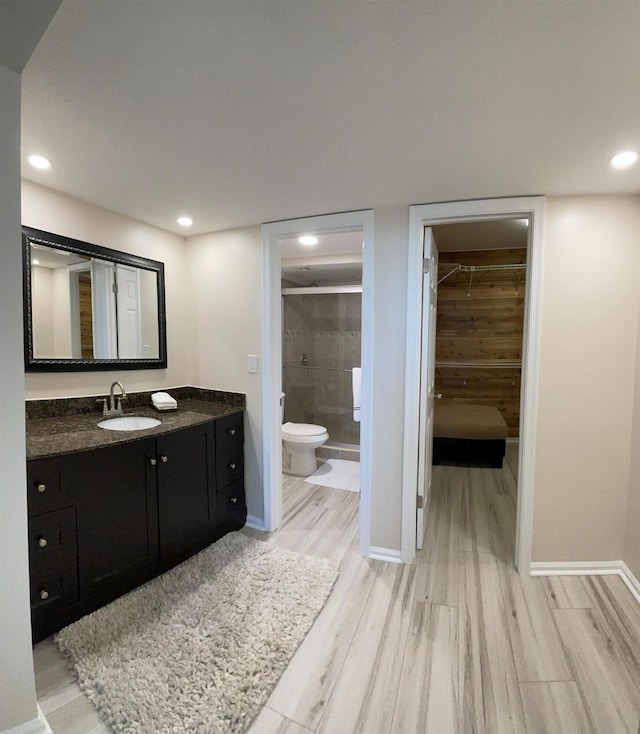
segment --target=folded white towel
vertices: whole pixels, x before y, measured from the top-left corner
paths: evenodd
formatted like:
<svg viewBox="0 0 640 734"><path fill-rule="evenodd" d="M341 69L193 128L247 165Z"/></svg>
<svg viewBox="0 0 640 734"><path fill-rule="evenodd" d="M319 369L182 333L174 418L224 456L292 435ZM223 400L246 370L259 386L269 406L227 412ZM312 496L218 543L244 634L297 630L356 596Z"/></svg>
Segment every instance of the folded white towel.
<svg viewBox="0 0 640 734"><path fill-rule="evenodd" d="M177 401L171 396L165 392L156 392L151 395L151 399L154 406L155 407L160 410L174 409L177 408Z"/></svg>
<svg viewBox="0 0 640 734"><path fill-rule="evenodd" d="M353 420L356 422L360 422L360 411L361 389L361 368L354 367L352 371L352 377L353 409Z"/></svg>

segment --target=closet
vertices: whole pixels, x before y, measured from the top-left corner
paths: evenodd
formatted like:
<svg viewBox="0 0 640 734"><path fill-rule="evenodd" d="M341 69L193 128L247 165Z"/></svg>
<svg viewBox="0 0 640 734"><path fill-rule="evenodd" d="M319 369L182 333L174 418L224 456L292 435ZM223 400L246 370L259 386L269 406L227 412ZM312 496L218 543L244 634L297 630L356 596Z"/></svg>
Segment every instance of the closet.
<svg viewBox="0 0 640 734"><path fill-rule="evenodd" d="M518 438L520 403L520 389L526 277L526 247L441 252L438 267L438 296L436 338L435 392L442 395L441 403L492 405L499 409L507 424L509 438Z"/></svg>

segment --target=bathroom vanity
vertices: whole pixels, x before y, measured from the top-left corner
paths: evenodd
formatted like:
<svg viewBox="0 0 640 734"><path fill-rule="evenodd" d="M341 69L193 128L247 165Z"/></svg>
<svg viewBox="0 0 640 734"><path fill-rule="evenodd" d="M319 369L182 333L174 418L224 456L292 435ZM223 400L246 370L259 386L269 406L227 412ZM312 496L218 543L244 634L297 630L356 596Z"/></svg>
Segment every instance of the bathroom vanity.
<svg viewBox="0 0 640 734"><path fill-rule="evenodd" d="M164 416L144 407L130 412L160 418L161 425L147 430L115 432L98 428L99 413L27 421L27 490L29 522L30 579L33 638L35 643L75 620L185 560L226 533L244 526L246 519L243 462L243 406L189 399L180 401L179 411Z"/></svg>

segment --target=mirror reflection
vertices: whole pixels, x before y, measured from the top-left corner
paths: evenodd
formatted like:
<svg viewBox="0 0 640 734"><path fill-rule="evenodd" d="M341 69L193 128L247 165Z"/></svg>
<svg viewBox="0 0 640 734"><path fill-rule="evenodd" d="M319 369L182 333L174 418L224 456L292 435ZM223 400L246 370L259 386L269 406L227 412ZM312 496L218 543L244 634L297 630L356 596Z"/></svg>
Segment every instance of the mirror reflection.
<svg viewBox="0 0 640 734"><path fill-rule="evenodd" d="M25 254L25 332L27 369L110 369L116 363L120 366L132 368L166 366L163 265L158 262L24 227Z"/></svg>
<svg viewBox="0 0 640 734"><path fill-rule="evenodd" d="M33 324L33 354L34 358L108 359L159 358L157 291L157 273L57 249L41 244L31 243L32 320Z"/></svg>

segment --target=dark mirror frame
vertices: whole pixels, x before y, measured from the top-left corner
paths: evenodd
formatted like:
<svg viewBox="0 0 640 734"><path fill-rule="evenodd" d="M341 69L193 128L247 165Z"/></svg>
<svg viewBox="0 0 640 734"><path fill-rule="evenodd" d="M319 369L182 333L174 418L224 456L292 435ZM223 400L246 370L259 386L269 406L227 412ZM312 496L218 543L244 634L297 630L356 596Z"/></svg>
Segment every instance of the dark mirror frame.
<svg viewBox="0 0 640 734"><path fill-rule="evenodd" d="M24 335L25 367L26 372L65 372L88 371L109 371L127 369L161 369L167 367L165 290L164 263L118 251L44 231L22 226L23 263ZM158 303L159 354L158 358L88 360L69 358L34 358L33 349L32 302L31 283L31 242L75 253L155 272L157 276Z"/></svg>

